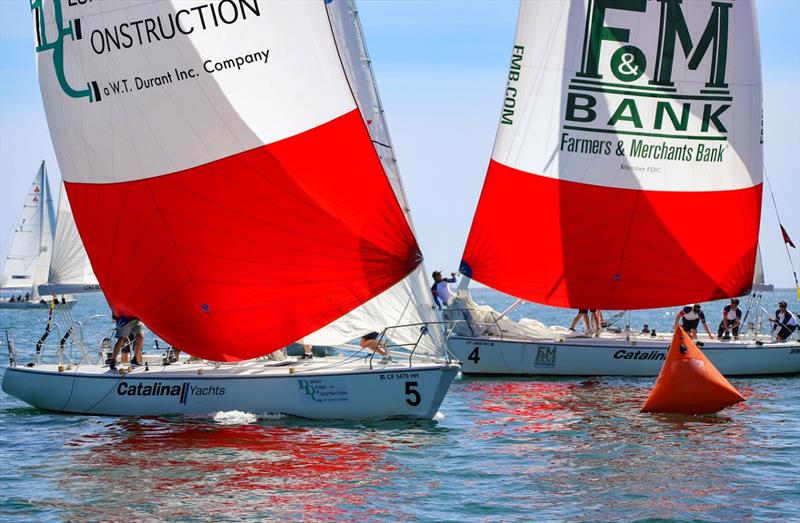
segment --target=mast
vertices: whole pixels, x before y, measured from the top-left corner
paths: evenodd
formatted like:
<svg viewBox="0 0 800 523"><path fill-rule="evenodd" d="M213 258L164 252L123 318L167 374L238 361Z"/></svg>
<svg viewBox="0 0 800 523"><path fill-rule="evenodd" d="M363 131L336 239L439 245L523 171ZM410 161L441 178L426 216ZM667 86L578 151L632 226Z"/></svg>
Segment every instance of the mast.
<svg viewBox="0 0 800 523"><path fill-rule="evenodd" d="M40 168L42 175L42 189L40 201L41 225L39 233L39 254L37 259L35 272L31 288L31 299L38 301L39 297L38 286L47 280L50 263L52 257L55 228L55 219L53 208L52 195L50 189L46 166L43 160Z"/></svg>

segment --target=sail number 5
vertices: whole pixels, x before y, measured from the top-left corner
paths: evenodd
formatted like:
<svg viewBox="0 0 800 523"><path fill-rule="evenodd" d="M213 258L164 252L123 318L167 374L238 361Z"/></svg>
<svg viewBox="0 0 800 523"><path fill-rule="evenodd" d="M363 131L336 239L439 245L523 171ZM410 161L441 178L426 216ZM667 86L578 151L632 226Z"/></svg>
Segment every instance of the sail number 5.
<svg viewBox="0 0 800 523"><path fill-rule="evenodd" d="M411 396L410 398L406 398L406 403L413 407L418 406L421 402L421 396L416 387L418 386L418 382L412 381L406 381L405 384L405 392L406 396Z"/></svg>

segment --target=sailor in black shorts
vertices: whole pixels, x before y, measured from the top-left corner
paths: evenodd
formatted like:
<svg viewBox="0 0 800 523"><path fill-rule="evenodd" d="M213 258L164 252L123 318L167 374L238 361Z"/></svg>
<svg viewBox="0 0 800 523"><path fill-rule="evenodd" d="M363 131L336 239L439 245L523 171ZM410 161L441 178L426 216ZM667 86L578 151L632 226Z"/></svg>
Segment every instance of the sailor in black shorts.
<svg viewBox="0 0 800 523"><path fill-rule="evenodd" d="M719 325L718 330L717 337L721 339L729 339L731 333L736 341L738 340L740 325L741 325L742 311L738 306L739 304L739 300L733 297L730 304L725 306L722 313L722 319Z"/></svg>
<svg viewBox="0 0 800 523"><path fill-rule="evenodd" d="M681 322L681 327L690 335L692 339L697 339L697 328L702 321L704 328L710 339L714 338L706 322L705 317L700 304L695 304L693 305L684 307L677 315L673 326L673 331L676 329L679 321Z"/></svg>
<svg viewBox="0 0 800 523"><path fill-rule="evenodd" d="M798 327L798 321L796 316L787 309L787 303L784 301L780 301L778 305L779 307L775 314L775 319L770 318L769 320L773 325L773 333L777 328L776 341L786 341Z"/></svg>

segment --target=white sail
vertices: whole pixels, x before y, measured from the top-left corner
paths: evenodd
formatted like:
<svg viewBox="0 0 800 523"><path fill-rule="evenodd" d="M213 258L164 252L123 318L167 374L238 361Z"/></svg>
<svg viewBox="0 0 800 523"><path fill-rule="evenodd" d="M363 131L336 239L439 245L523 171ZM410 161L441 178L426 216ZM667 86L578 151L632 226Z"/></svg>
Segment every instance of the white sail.
<svg viewBox="0 0 800 523"><path fill-rule="evenodd" d="M59 198L57 222L53 251L46 284L39 286L39 293L45 295L68 294L99 291L100 288L76 226L68 197L62 182Z"/></svg>
<svg viewBox="0 0 800 523"><path fill-rule="evenodd" d="M757 291L762 292L770 291L774 290L774 285L766 283L765 278L760 246L757 249L757 254L752 288L751 292Z"/></svg>
<svg viewBox="0 0 800 523"><path fill-rule="evenodd" d="M24 290L31 292L33 296L37 296L36 285L46 279L53 244L54 218L52 199L48 184L45 163L42 162L27 196L11 241L11 245L5 263L2 276L2 289Z"/></svg>
<svg viewBox="0 0 800 523"><path fill-rule="evenodd" d="M354 0L334 0L326 4L334 36L347 78L375 148L396 196L412 229L413 223L380 99ZM305 337L302 341L307 344L320 345L341 344L371 332L382 332L386 327L434 322L438 320L433 308L432 298L426 281L424 264L420 264L411 274L386 291L327 326ZM390 329L385 335L395 344L415 344L419 340L418 352L437 354L442 352L443 342L440 328L430 328L421 341L419 327Z"/></svg>

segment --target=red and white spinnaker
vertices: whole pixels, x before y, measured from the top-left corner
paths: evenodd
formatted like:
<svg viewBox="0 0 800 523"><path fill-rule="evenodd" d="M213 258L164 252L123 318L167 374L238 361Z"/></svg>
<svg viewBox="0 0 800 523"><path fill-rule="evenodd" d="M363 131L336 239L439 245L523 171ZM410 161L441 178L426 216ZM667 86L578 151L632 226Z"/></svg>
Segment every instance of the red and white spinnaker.
<svg viewBox="0 0 800 523"><path fill-rule="evenodd" d="M324 2L270 2L262 0L184 1L106 1L81 4L37 0L33 6L41 87L50 130L76 222L96 276L115 314L139 317L159 336L192 354L208 359L231 361L261 356L314 332L400 283L422 263L413 231L396 196L397 183L388 179L347 75Z"/></svg>
<svg viewBox="0 0 800 523"><path fill-rule="evenodd" d="M546 1L522 2L496 143L463 257L462 272L491 287L526 300L555 306L606 309L638 309L712 300L746 293L752 282L759 233L762 181L761 67L754 2L678 1L574 2Z"/></svg>

